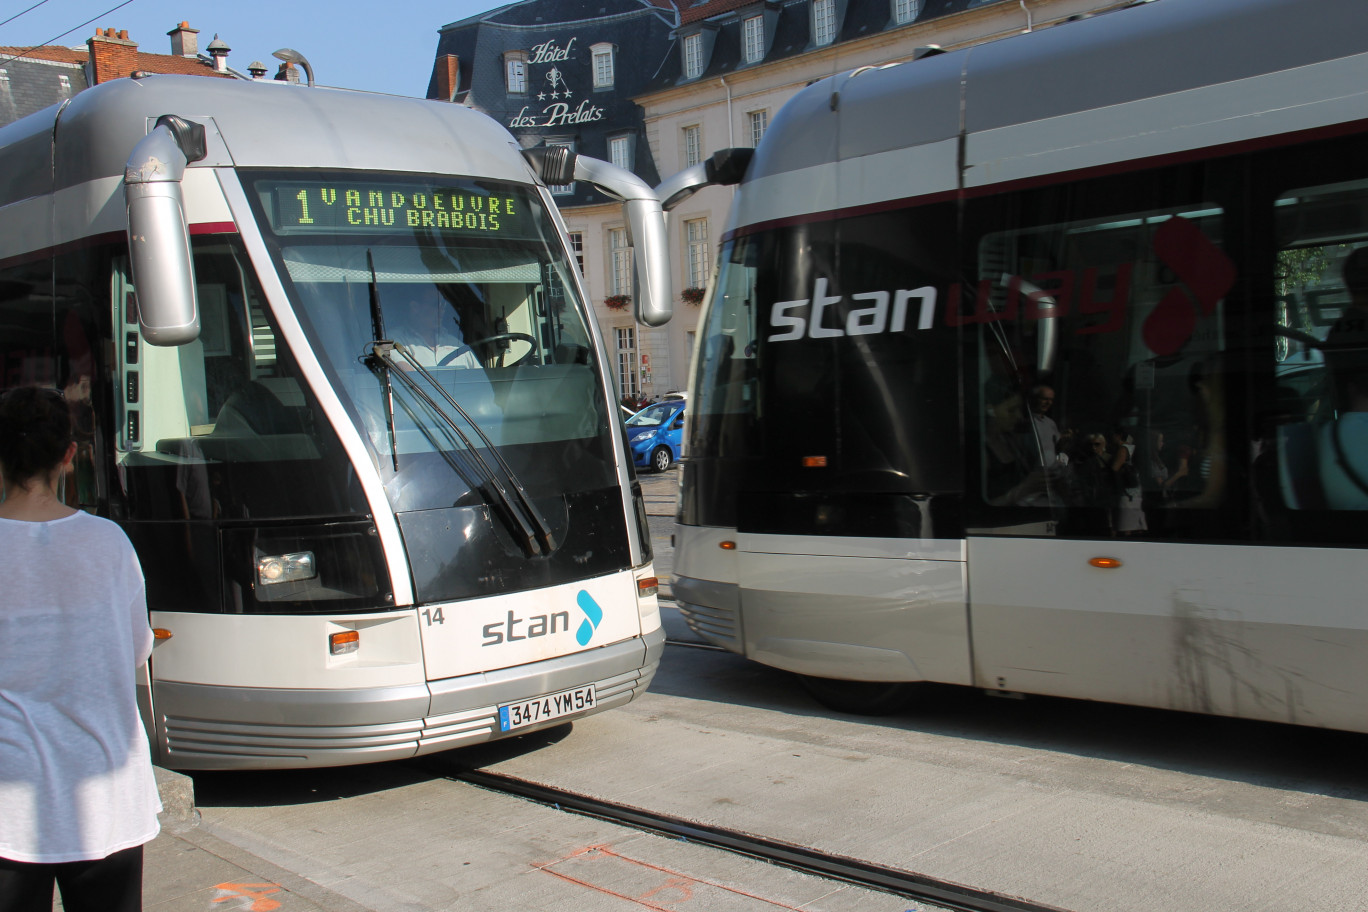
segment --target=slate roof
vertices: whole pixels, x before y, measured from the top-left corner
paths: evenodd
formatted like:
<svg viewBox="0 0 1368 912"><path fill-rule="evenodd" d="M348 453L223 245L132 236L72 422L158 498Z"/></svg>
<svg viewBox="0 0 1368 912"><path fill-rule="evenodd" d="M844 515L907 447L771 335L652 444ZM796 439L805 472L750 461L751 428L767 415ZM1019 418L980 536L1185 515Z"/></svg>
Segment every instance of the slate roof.
<svg viewBox="0 0 1368 912"><path fill-rule="evenodd" d="M673 21L677 21L676 3L671 0L555 0L554 4L541 0L521 0L515 3L490 10L446 26L443 30L483 23L531 27L552 26L639 12L644 9L660 10Z"/></svg>
<svg viewBox="0 0 1368 912"><path fill-rule="evenodd" d="M697 32L702 23L715 30L712 36L712 50L700 75L691 79L684 79L682 53L677 50L660 72L651 89L656 90L727 75L748 66L769 63L817 50L811 37L811 0L771 0L768 8L777 10L777 18L766 22L773 34L768 53L756 64L746 64L742 59L741 18L765 7L763 0L700 0L692 5L684 5L680 11L680 25L675 34L681 36ZM1015 4L1015 0L922 0L921 8L911 22L893 23L891 0L848 0L834 44L863 38L897 28L903 28L974 8L1003 3Z"/></svg>
<svg viewBox="0 0 1368 912"><path fill-rule="evenodd" d="M571 142L577 152L608 160L610 140L626 138L630 144L632 170L652 185L660 180L645 133L643 110L632 99L652 82L670 56L674 42L670 34L679 22L674 6L665 0L525 0L441 28L436 60L452 55L460 61L455 100L486 113L509 129L526 148L544 141ZM591 47L602 42L614 47L614 83L608 87L594 87ZM506 54L517 51L526 57L526 92L509 93L505 77ZM590 205L606 199L586 182L577 182L572 193L558 194L557 203L564 206ZM437 97L437 75L434 71L427 97Z"/></svg>
<svg viewBox="0 0 1368 912"><path fill-rule="evenodd" d="M0 70L4 70L8 79L0 78L0 125L9 123L63 100L88 87L87 66L89 51L87 47L42 46L37 48L15 47L0 47ZM134 62L129 72L141 71L171 75L189 75L234 78L231 74L215 72L210 63L197 58L140 52L134 54ZM62 85L60 75L67 76L67 86Z"/></svg>
<svg viewBox="0 0 1368 912"><path fill-rule="evenodd" d="M88 86L83 66L77 63L42 60L8 59L14 56L0 47L0 103L0 125L9 123L65 100Z"/></svg>

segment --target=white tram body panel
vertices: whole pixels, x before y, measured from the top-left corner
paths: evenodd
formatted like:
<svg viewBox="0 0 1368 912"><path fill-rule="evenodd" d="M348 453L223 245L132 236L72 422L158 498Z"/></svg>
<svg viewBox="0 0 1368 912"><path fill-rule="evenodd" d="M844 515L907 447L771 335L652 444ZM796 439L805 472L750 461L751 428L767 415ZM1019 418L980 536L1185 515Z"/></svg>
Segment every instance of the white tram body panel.
<svg viewBox="0 0 1368 912"><path fill-rule="evenodd" d="M548 193L510 135L490 119L462 106L341 91L219 80L155 76L111 82L0 130L0 159L13 173L34 175L33 186L10 185L0 196L0 268L69 249L117 250L128 225L123 168L131 150L166 113L203 128L204 155L187 166L180 188L190 238L229 238L243 249L236 266L260 288L260 313L252 316L252 346L265 337L298 364L300 389L282 400L288 408L310 401L335 435L346 463L343 473L364 500L383 598L370 610L282 612L241 607L255 596L244 586L226 610L160 602L150 614L158 635L142 704L159 764L182 769L308 767L393 759L500 737L513 729L500 707L522 707L517 733L621 705L646 691L664 644L643 516L632 500L630 463L623 463L619 421L605 421L599 429L608 483L594 513L574 514L568 505L551 547L576 534L583 553L568 558L590 568L546 585L499 588L515 571L495 571L480 597L443 597L433 580L451 580L456 559L431 542L434 535L471 536L471 518L405 530L380 470L391 460L365 439L316 345L318 327L306 329L274 257L247 174L371 176L498 181L547 214L549 257L564 260L564 228ZM115 251L113 276L92 279L97 292L113 298L113 433L118 443L107 485L119 486L131 457L184 466L212 424L196 424L184 391L205 387L205 349L225 342L212 333L179 348L154 346L136 337L136 312ZM589 317L569 366L608 363L602 336ZM525 267L479 267L466 270L489 281L548 281ZM140 551L149 581L177 568L178 554ZM621 531L604 558L582 543L597 522ZM584 300L578 274L563 268L556 293ZM417 546L429 562L427 582L414 579ZM200 293L222 306L225 294L201 280ZM606 373L595 367L598 398L609 388ZM510 307L521 302L512 290L500 294ZM374 303L378 275L372 264L369 282ZM273 364L278 350L266 350L259 363ZM340 634L349 648L330 648Z"/></svg>

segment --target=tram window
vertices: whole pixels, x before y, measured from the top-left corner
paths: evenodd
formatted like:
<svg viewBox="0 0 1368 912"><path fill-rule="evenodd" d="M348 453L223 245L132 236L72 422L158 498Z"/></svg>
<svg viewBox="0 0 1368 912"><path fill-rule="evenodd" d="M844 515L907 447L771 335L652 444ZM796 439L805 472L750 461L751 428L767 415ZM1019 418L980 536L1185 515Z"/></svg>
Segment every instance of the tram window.
<svg viewBox="0 0 1368 912"><path fill-rule="evenodd" d="M277 331L240 242L235 237L205 236L194 239L193 251L201 324L199 338L174 348L148 345L137 332L135 295L125 257L115 256L112 265L112 318L125 344L117 349L119 432L116 460L122 465L130 519L183 519L200 520L355 512L355 486L333 476L341 466L339 445L306 389Z"/></svg>
<svg viewBox="0 0 1368 912"><path fill-rule="evenodd" d="M742 239L727 248L720 266L716 298L709 314L704 339L705 350L700 353L698 363L701 374L699 384L700 396L694 407L698 415L744 414L754 412L756 392L756 342L755 313L758 246L749 239Z"/></svg>
<svg viewBox="0 0 1368 912"><path fill-rule="evenodd" d="M0 391L18 386L39 386L62 391L70 409L77 452L63 491L67 505L92 509L98 504L101 486L95 456L101 433L93 406L103 374L97 362L100 350L89 284L80 281L74 273L46 258L0 269Z"/></svg>
<svg viewBox="0 0 1368 912"><path fill-rule="evenodd" d="M959 323L975 328L977 365L978 502L985 508L983 524L1000 533L1114 536L1177 534L1196 507L1217 507L1227 498L1226 379L1227 318L1224 297L1235 285L1236 268L1222 248L1225 214L1217 203L1203 202L1177 206L1114 212L1083 219L1062 220L982 233L975 249L976 284L951 289Z"/></svg>
<svg viewBox="0 0 1368 912"><path fill-rule="evenodd" d="M1274 402L1263 410L1268 443L1276 443L1277 489L1284 504L1294 510L1368 510L1368 180L1288 190L1275 203L1278 248L1275 272ZM1272 458L1274 448L1269 445L1264 461Z"/></svg>

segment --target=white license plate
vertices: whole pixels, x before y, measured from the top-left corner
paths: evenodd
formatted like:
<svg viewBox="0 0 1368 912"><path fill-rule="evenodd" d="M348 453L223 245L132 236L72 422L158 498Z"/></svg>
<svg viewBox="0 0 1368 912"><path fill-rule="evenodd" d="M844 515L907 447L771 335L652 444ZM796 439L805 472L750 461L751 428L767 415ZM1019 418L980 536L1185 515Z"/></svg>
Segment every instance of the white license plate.
<svg viewBox="0 0 1368 912"><path fill-rule="evenodd" d="M500 730L505 732L594 708L596 704L595 685L588 685L521 702L504 705L498 707Z"/></svg>

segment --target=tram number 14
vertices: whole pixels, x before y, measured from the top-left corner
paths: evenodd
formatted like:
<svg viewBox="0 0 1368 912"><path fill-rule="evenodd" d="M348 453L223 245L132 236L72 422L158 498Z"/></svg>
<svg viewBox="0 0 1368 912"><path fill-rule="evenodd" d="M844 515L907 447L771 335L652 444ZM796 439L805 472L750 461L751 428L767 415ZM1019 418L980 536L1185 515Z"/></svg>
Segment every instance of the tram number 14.
<svg viewBox="0 0 1368 912"><path fill-rule="evenodd" d="M523 702L499 706L500 731L506 731L594 708L596 700L595 688L592 684Z"/></svg>
<svg viewBox="0 0 1368 912"><path fill-rule="evenodd" d="M427 626L431 626L435 624L439 625L444 623L443 611L441 607L434 609L422 609L421 612L425 620Z"/></svg>

